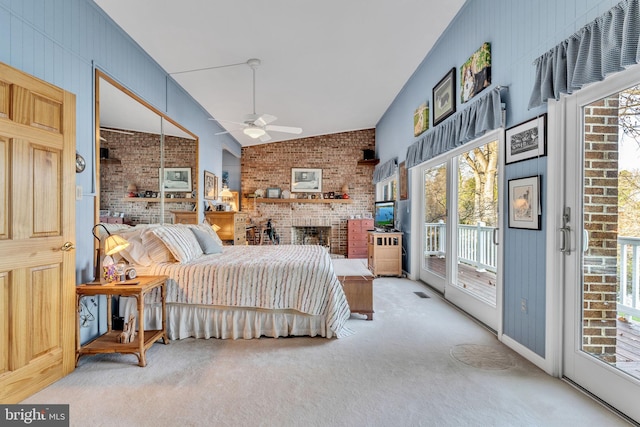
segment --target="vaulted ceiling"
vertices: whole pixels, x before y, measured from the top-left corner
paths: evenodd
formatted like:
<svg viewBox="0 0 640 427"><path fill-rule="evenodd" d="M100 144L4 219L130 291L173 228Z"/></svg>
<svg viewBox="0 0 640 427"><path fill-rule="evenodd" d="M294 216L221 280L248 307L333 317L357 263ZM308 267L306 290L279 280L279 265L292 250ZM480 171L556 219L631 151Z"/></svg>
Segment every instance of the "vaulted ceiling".
<svg viewBox="0 0 640 427"><path fill-rule="evenodd" d="M272 142L374 127L398 93L463 5L464 0L327 0L323 1L247 0L93 0L186 90L244 146L261 142L243 135L240 124L253 109L252 70L247 64L248 59L257 58L262 62L255 70L255 113L277 116L274 125L302 127L303 132L299 135L271 131Z"/></svg>

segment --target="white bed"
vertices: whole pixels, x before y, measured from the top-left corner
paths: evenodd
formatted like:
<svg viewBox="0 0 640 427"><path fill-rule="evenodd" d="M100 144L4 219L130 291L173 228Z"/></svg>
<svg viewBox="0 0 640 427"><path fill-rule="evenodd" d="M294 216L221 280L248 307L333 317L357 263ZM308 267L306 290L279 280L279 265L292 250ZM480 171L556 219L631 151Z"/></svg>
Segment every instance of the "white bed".
<svg viewBox="0 0 640 427"><path fill-rule="evenodd" d="M208 226L173 225L141 227L118 232L133 244L123 253L124 257L135 265L139 275L165 275L169 277L167 284L167 328L170 339L198 338L248 339L262 337L302 336L343 337L350 333L345 324L350 315L348 303L334 270L329 254L320 246L281 245L259 246L221 246L208 255L207 247L200 245L201 253L190 240L194 228L215 234ZM151 329L158 328L162 317L158 291L150 294L145 302L145 326ZM135 298L120 298L120 316L127 318L136 311Z"/></svg>

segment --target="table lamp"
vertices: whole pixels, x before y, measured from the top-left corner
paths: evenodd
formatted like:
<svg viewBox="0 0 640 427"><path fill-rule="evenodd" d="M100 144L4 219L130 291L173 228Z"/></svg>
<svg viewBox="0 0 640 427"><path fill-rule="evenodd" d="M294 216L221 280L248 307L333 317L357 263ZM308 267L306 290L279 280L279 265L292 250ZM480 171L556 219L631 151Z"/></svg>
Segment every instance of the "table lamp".
<svg viewBox="0 0 640 427"><path fill-rule="evenodd" d="M105 240L104 244L105 254L110 256L116 254L130 245L130 243L123 238L117 235L112 235L106 227L103 224L99 223L92 228L92 233L99 243L96 252L96 262L94 274L94 281L99 281L101 276L101 240L95 232L96 228L100 226L105 230L108 236Z"/></svg>
<svg viewBox="0 0 640 427"><path fill-rule="evenodd" d="M225 186L222 191L221 190L220 196L222 199L222 201L235 210L235 206L231 207L232 201L234 197L233 193Z"/></svg>
<svg viewBox="0 0 640 427"><path fill-rule="evenodd" d="M128 197L137 197L137 186L133 183L129 183L126 190L128 191Z"/></svg>

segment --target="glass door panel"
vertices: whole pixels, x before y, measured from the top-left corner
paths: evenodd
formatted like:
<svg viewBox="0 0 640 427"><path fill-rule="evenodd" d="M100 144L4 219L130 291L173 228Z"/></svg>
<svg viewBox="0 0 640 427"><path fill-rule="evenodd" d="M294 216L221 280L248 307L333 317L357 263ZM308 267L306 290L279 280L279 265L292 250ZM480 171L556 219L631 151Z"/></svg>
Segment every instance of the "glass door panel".
<svg viewBox="0 0 640 427"><path fill-rule="evenodd" d="M640 98L640 85L621 90L637 82L637 74L623 72L608 81L583 90L566 100L567 130L576 129L575 135L568 131L564 168L567 172L564 190L566 194L564 211L571 214L565 225L572 237L562 257L564 264L565 299L564 304L565 315L563 373L567 377L634 419L640 422L640 408L636 402L640 388L640 286L639 282L640 262Z"/></svg>
<svg viewBox="0 0 640 427"><path fill-rule="evenodd" d="M640 363L640 303L639 295L640 250L640 85L587 104L583 109L583 139L584 143L582 211L583 227L583 240L581 256L582 284L582 351L631 375L640 378L640 373L637 368Z"/></svg>
<svg viewBox="0 0 640 427"><path fill-rule="evenodd" d="M498 265L498 247L494 240L498 225L498 141L493 141L464 152L457 157L457 169L457 226L455 231L457 251L457 276L453 281L454 285L465 290L475 297L495 307L496 303L496 276Z"/></svg>
<svg viewBox="0 0 640 427"><path fill-rule="evenodd" d="M433 167L427 169L423 171L424 194L423 250L422 263L422 269L437 278L444 280L446 276L447 242L446 236L447 216L447 170L446 163L442 163Z"/></svg>

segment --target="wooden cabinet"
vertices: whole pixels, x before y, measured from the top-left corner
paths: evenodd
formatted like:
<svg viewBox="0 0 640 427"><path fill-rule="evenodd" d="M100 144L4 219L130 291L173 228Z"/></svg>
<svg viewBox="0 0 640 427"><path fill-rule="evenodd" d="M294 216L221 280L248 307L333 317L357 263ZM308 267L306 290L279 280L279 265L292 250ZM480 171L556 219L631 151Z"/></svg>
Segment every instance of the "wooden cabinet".
<svg viewBox="0 0 640 427"><path fill-rule="evenodd" d="M216 212L206 212L205 216L209 224L219 226L220 228L217 233L221 240L231 242L235 245L246 245L246 240L247 214L238 212Z"/></svg>
<svg viewBox="0 0 640 427"><path fill-rule="evenodd" d="M373 275L367 268L365 259L333 259L334 270L342 286L349 305L351 313L359 313L367 316L367 320L373 320Z"/></svg>
<svg viewBox="0 0 640 427"><path fill-rule="evenodd" d="M100 222L103 223L125 224L131 225L131 221L129 218L123 217L102 216L101 216L100 217Z"/></svg>
<svg viewBox="0 0 640 427"><path fill-rule="evenodd" d="M197 217L197 212L191 211L170 211L172 215L173 223L176 224L198 224Z"/></svg>
<svg viewBox="0 0 640 427"><path fill-rule="evenodd" d="M373 219L351 219L347 221L347 258L367 258L368 253L367 250L367 231L373 229Z"/></svg>
<svg viewBox="0 0 640 427"><path fill-rule="evenodd" d="M76 332L76 366L81 355L105 353L116 353L135 354L138 358L140 367L146 366L146 352L157 340L162 339L165 344L169 344L166 328L166 292L165 283L168 276L140 276L133 280L122 282L113 282L108 284L94 283L83 284L76 287L76 305L78 317L81 311L81 298L88 296L107 295L107 329L106 333L83 345L80 344L80 318L77 319ZM112 330L111 299L114 295L136 297L138 313L144 313L145 295L156 287L160 287L162 304L162 328L157 330L144 330L144 316L138 315L138 332L132 343L118 343L118 337L122 331Z"/></svg>
<svg viewBox="0 0 640 427"><path fill-rule="evenodd" d="M368 267L375 276L401 276L402 272L402 232L368 232Z"/></svg>

